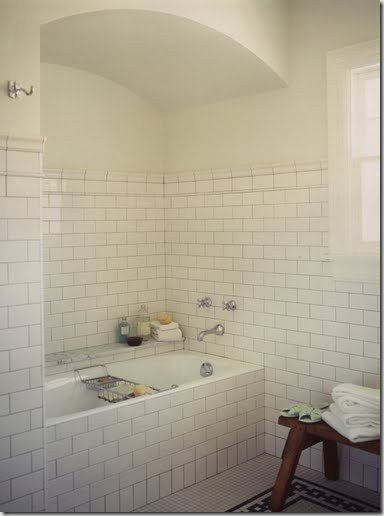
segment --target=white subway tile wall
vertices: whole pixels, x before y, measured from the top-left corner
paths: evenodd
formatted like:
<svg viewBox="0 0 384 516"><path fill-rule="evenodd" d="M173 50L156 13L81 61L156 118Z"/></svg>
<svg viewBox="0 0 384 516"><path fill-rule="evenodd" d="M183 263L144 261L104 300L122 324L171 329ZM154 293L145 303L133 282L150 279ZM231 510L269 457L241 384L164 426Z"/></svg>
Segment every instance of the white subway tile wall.
<svg viewBox="0 0 384 516"><path fill-rule="evenodd" d="M279 411L290 403L299 401L315 403L329 401L332 388L338 383L349 382L376 388L380 387L379 368L379 285L336 281L331 277L328 256L328 191L326 181L327 162L323 160L263 168L212 171L195 174L195 187L191 176L187 193L181 175L165 176L165 196L169 201L165 211L165 239L167 308L181 324L189 349L254 363L265 366L266 384L266 452L280 456L287 435L286 430L276 424ZM357 454L351 463L343 450L342 478L355 482L358 475L351 473L356 464L361 464L359 482L376 490L378 485L378 461L370 462L366 454ZM227 331L223 337L210 335L202 342L197 341L197 333L218 323L223 323ZM302 463L316 469L322 469L320 447L303 454ZM238 309L234 312L222 311L222 302L236 299ZM212 308L198 308L196 300L209 295L213 302Z"/></svg>
<svg viewBox="0 0 384 516"><path fill-rule="evenodd" d="M0 152L0 183L0 356L0 454L1 512L40 512L44 510L44 459L42 377L43 352L41 334L41 314L40 209L40 172L41 150L34 152L12 150L9 141ZM18 146L22 147L24 142L18 142Z"/></svg>
<svg viewBox="0 0 384 516"><path fill-rule="evenodd" d="M156 316L165 306L164 212L166 202L163 193L164 187L162 175L131 174L127 175L103 172L85 171L47 170L45 174L43 199L45 330L45 353L51 353L117 342L117 326L119 317L126 316L132 322L142 303L146 304L151 315Z"/></svg>
<svg viewBox="0 0 384 516"><path fill-rule="evenodd" d="M131 511L244 461L264 453L264 370L241 374L227 381L213 381L202 387L189 388L169 394L162 394L147 400L142 399L120 407L116 405L100 413L46 427L46 439L48 467L48 510L52 512L73 510L81 511L90 506L102 511L126 512ZM235 389L242 389L243 395L237 402L229 399ZM219 407L228 403L233 409L224 413Z"/></svg>
<svg viewBox="0 0 384 516"><path fill-rule="evenodd" d="M165 309L171 311L187 337L186 348L262 365L265 369L265 433L259 432L256 438L256 449L280 456L287 431L275 424L281 408L294 401L318 402L330 399L331 387L342 382L352 382L373 387L379 387L379 287L374 284L335 281L331 276L328 259L328 194L326 182L327 161L294 163L266 168L244 168L161 176L123 175L78 171L46 171L43 201L44 211L46 352L51 353L115 342L117 317L128 314L132 319L141 303L146 302L153 315ZM76 458L60 463L61 478L76 490L77 511L87 507L96 510L119 506L122 511L138 508L144 499L151 500L164 496L247 459L247 445L233 445L234 434L243 432L244 412L248 421L264 426L264 421L252 421L248 387L238 386L226 392L226 405L221 405L219 393L200 388L202 398L209 396L212 407L202 415L193 399L185 399L154 412L159 417L141 414L134 420L135 429L145 427L145 445L140 433L120 438L108 431L98 451L89 450L89 465L76 472L66 470L85 458L79 439L69 453ZM377 490L379 463L360 453L350 458L347 448L341 450L341 473L343 478ZM112 491L93 499L87 486L119 475L120 498ZM304 452L300 463L318 470L322 468L321 446ZM223 337L207 336L204 342L197 341L198 331L214 326L219 321L225 325L226 333ZM49 508L54 511L73 503L69 496L50 495ZM195 466L182 461L192 458L180 448L182 440L195 448ZM222 301L236 300L239 309L234 312L222 311ZM197 308L197 298L211 296L212 308ZM7 251L17 261L24 251L16 244ZM225 433L220 422L229 417L232 432ZM124 459L129 454L129 474L123 474ZM91 480L68 480L68 475L84 479L89 468ZM218 442L227 447L227 454L217 453ZM99 466L111 460L104 477ZM56 479L57 463L48 467ZM22 290L11 293L17 298L27 295ZM22 217L20 209L13 208L15 217ZM68 455L69 440L61 443ZM111 483L101 483L108 492ZM149 453L156 459L147 463ZM184 414L178 404L185 404Z"/></svg>

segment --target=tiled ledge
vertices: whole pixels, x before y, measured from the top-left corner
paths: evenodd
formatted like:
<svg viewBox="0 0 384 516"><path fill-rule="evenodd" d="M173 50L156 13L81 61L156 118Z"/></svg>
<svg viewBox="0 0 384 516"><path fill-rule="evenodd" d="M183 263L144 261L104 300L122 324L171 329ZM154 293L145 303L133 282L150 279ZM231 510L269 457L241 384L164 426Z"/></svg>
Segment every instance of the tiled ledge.
<svg viewBox="0 0 384 516"><path fill-rule="evenodd" d="M50 375L70 371L80 367L86 367L94 365L110 363L122 360L126 360L183 349L184 344L183 340L172 342L161 342L151 339L138 346L134 347L119 343L110 344L48 354L45 357L45 374Z"/></svg>

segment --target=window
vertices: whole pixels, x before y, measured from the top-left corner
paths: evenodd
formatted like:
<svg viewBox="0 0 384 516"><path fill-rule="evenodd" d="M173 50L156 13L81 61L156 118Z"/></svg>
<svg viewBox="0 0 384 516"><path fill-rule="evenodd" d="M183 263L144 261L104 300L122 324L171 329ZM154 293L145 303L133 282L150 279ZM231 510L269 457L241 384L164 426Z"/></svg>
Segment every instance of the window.
<svg viewBox="0 0 384 516"><path fill-rule="evenodd" d="M380 269L380 102L380 47L378 41L373 41L331 52L327 55L328 88L328 138L329 172L330 228L330 258L334 275L338 279L351 280L378 281Z"/></svg>

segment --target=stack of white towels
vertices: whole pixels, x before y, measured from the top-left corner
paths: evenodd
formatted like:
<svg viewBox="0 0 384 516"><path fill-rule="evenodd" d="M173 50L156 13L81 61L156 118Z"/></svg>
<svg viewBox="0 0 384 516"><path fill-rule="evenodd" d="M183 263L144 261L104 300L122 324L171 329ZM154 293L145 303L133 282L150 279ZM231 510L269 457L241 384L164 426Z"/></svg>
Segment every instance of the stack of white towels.
<svg viewBox="0 0 384 516"><path fill-rule="evenodd" d="M361 442L380 439L380 390L360 386L352 384L340 384L333 388L332 393L333 402L330 406L328 411L322 413L322 419L338 432L351 441L356 443Z"/></svg>
<svg viewBox="0 0 384 516"><path fill-rule="evenodd" d="M162 324L158 321L150 321L151 331L151 335L155 340L164 342L165 341L171 342L176 341L182 340L182 334L180 329L178 323L174 322L167 324Z"/></svg>

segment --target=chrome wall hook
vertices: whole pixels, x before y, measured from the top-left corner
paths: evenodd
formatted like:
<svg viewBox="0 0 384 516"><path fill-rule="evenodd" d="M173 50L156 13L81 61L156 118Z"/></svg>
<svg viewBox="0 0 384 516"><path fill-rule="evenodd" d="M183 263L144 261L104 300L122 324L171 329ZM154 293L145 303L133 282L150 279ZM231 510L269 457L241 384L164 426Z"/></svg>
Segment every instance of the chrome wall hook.
<svg viewBox="0 0 384 516"><path fill-rule="evenodd" d="M34 86L31 86L29 91L28 91L15 81L8 81L8 96L13 99L18 98L19 98L22 91L25 95L30 96L34 93Z"/></svg>

